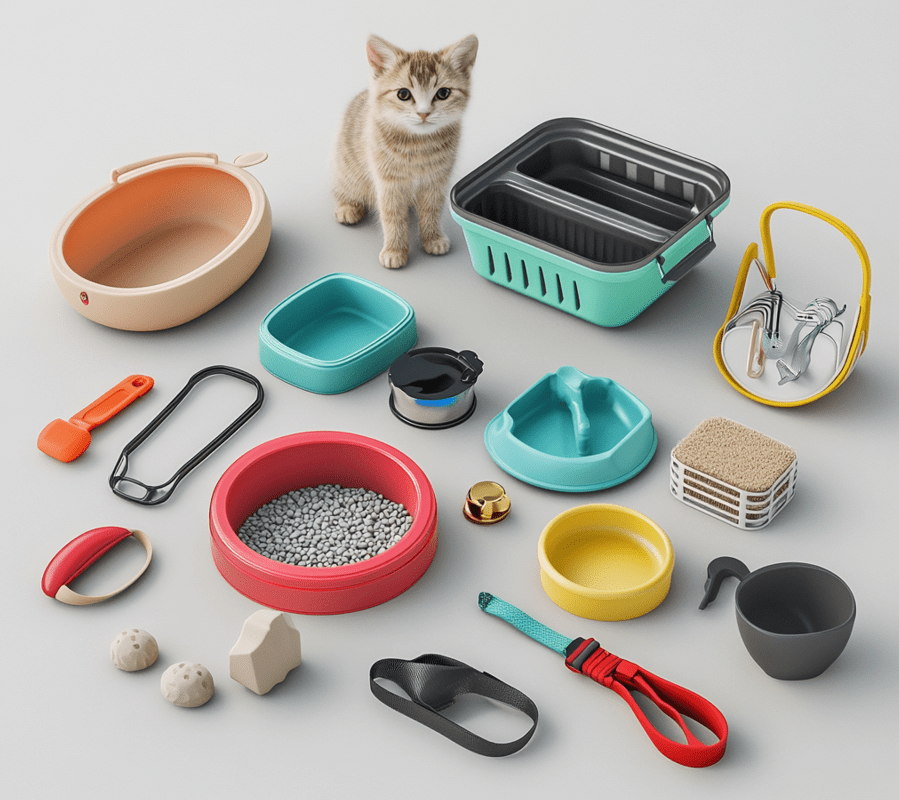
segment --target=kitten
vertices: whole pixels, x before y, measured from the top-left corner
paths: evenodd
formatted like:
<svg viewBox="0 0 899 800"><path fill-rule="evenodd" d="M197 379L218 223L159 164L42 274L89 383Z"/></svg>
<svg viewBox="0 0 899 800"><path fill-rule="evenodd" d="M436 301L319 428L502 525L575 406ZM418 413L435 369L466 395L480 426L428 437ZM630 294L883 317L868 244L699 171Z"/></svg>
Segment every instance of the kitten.
<svg viewBox="0 0 899 800"><path fill-rule="evenodd" d="M408 53L373 35L367 40L367 55L372 74L369 89L354 97L345 113L337 145L334 192L337 202L335 217L343 224L358 223L370 208L379 210L385 241L378 260L386 269L405 266L409 252L409 208L415 207L423 250L436 256L449 252L450 242L440 229L440 217L460 138L462 114L469 100L470 77L479 42L473 34L435 53L420 51Z"/></svg>

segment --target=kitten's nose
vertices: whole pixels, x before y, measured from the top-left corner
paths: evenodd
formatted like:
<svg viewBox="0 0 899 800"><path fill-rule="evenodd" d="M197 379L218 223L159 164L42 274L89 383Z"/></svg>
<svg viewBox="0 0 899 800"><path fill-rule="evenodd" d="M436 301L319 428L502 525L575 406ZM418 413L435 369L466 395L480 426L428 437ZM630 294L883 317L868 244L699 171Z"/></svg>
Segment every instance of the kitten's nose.
<svg viewBox="0 0 899 800"><path fill-rule="evenodd" d="M418 112L418 116L421 118L422 122L426 121L427 117L428 117L430 112L424 112L426 113Z"/></svg>

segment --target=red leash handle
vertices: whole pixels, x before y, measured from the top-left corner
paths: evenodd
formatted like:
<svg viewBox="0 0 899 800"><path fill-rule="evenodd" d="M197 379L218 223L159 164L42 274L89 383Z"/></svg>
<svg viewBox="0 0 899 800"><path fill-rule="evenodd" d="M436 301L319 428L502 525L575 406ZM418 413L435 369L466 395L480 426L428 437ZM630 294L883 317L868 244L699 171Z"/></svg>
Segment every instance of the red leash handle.
<svg viewBox="0 0 899 800"><path fill-rule="evenodd" d="M627 702L653 743L662 754L679 764L691 767L704 767L716 763L724 755L728 731L727 722L718 708L700 695L655 675L635 664L624 660L606 651L593 639L573 641L565 663L570 670L586 675L598 683L613 690ZM686 743L675 741L667 737L654 727L632 695L632 691L639 692L649 699L664 713L678 724L687 739ZM687 726L684 717L693 719L712 731L719 740L709 746L696 738Z"/></svg>

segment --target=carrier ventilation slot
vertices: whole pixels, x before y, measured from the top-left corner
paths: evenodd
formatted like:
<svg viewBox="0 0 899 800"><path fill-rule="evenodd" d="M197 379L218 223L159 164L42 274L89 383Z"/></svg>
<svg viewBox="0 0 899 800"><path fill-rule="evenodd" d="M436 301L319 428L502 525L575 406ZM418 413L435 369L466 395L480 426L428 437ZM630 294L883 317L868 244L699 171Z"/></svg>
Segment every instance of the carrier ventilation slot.
<svg viewBox="0 0 899 800"><path fill-rule="evenodd" d="M522 258L521 263L523 283L524 288L527 289L529 285L529 281L526 264Z"/></svg>
<svg viewBox="0 0 899 800"><path fill-rule="evenodd" d="M544 273L542 267L538 267L540 280L541 295L545 296L547 292L545 278Z"/></svg>
<svg viewBox="0 0 899 800"><path fill-rule="evenodd" d="M694 184L683 181L682 187L683 199L689 203L693 203L695 195L695 188Z"/></svg>
<svg viewBox="0 0 899 800"><path fill-rule="evenodd" d="M578 287L576 280L574 283L573 281L574 295L575 310L580 310L581 305L580 302Z"/></svg>
<svg viewBox="0 0 899 800"><path fill-rule="evenodd" d="M564 297L561 282L561 278L557 273L556 278L557 289L558 301L561 305L564 301Z"/></svg>
<svg viewBox="0 0 899 800"><path fill-rule="evenodd" d="M505 253L504 256L507 282L512 284L512 271L509 258L508 253Z"/></svg>
<svg viewBox="0 0 899 800"><path fill-rule="evenodd" d="M487 251L488 249L489 273L491 275L495 274L495 268L493 255L492 248L488 246Z"/></svg>

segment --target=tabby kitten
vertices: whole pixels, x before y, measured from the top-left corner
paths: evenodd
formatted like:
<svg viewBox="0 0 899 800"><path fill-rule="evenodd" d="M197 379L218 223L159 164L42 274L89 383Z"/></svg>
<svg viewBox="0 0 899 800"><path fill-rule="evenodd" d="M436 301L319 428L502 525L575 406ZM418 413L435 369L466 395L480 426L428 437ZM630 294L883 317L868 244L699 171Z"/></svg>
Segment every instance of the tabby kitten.
<svg viewBox="0 0 899 800"><path fill-rule="evenodd" d="M432 255L447 253L451 244L440 228L440 216L461 133L461 118L469 99L470 77L479 42L473 34L435 53L423 51L406 52L373 35L367 39L367 55L372 74L369 88L355 97L345 113L337 145L334 192L337 202L335 214L338 222L351 225L359 222L370 208L379 210L385 241L378 260L386 269L405 266L409 253L409 208L416 209L422 248Z"/></svg>

